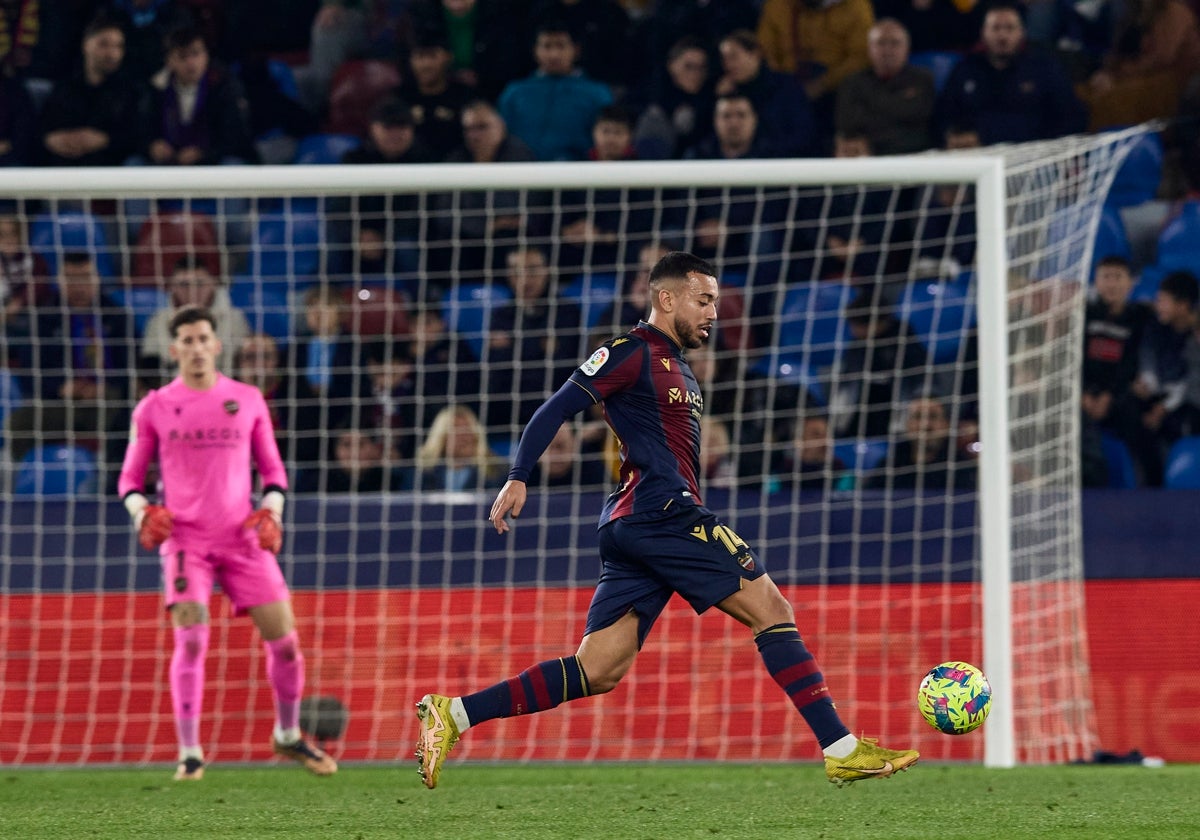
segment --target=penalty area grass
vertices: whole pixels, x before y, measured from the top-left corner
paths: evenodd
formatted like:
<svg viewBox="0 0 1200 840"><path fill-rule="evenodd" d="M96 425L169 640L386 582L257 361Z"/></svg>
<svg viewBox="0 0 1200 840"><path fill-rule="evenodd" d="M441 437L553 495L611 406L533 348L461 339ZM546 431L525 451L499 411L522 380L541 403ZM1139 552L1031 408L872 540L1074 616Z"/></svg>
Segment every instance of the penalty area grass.
<svg viewBox="0 0 1200 840"><path fill-rule="evenodd" d="M173 768L119 769L0 769L0 835L6 838L348 838L354 840L381 838L479 838L649 840L684 838L979 838L1200 838L1200 809L1196 807L1200 765L1024 767L999 771L972 765L922 764L891 779L863 781L839 790L827 782L817 763L755 765L710 763L611 764L447 765L437 790L424 790L412 762L392 766L346 764L333 778L316 778L290 766L210 766L201 782L172 782Z"/></svg>

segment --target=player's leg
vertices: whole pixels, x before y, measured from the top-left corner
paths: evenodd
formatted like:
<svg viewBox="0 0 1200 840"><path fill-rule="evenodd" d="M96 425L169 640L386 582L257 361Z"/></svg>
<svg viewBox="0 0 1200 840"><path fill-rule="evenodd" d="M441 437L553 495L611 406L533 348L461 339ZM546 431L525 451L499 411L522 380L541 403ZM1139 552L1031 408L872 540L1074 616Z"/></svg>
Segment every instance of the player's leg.
<svg viewBox="0 0 1200 840"><path fill-rule="evenodd" d="M787 695L817 737L825 758L827 778L839 785L862 779L886 777L915 763L920 755L914 750L889 750L879 747L873 739L857 739L841 720L819 667L798 632L792 607L768 575L763 574L717 604L718 608L750 628L763 661L772 677Z"/></svg>
<svg viewBox="0 0 1200 840"><path fill-rule="evenodd" d="M169 608L173 631L174 645L169 667L169 679L179 750L179 762L174 779L178 781L202 779L204 772L204 757L199 738L199 727L205 678L205 661L210 639L209 613L205 604L193 601L183 601L172 604Z"/></svg>
<svg viewBox="0 0 1200 840"><path fill-rule="evenodd" d="M272 749L277 754L294 760L316 775L323 776L331 775L337 771L337 765L333 758L322 750L308 743L301 735L299 713L305 680L305 662L295 627L294 614L289 600L278 600L246 608L262 637L268 676L272 689L276 711L276 720L272 736Z"/></svg>

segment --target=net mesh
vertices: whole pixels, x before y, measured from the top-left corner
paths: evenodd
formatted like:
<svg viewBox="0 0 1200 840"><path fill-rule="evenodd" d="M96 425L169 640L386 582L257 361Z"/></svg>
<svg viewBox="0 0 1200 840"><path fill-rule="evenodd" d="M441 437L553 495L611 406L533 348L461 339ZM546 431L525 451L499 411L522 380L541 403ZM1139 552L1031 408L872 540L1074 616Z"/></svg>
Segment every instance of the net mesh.
<svg viewBox="0 0 1200 840"><path fill-rule="evenodd" d="M493 534L483 520L524 422L598 342L624 330L645 311L645 266L667 247L711 257L723 281L718 334L690 358L704 389L706 502L752 545L795 606L799 624L849 725L938 758L982 758L982 738L946 739L920 721L913 698L922 674L939 661L982 657L976 418L979 376L976 352L975 195L971 183L754 186L678 189L555 186L483 191L438 190L435 172L411 187L364 194L265 195L247 169L243 196L183 196L165 173L156 199L88 198L88 173L79 174L79 199L36 199L7 182L3 217L17 243L3 257L8 313L4 338L5 487L0 538L1 752L10 763L171 761L176 753L165 672L172 638L162 615L156 559L138 549L114 490L134 399L171 375L158 315L192 294L214 294L227 342L223 370L259 385L268 398L293 486L281 564L292 585L312 698L337 698L350 722L327 745L343 758L394 759L411 751L411 703L428 691L463 694L575 649L597 573L594 520L614 473L614 444L598 416L580 415L540 464L526 512L507 539ZM1060 761L1089 756L1095 743L1086 655L1079 524L1078 375L1084 297L1099 213L1118 164L1141 130L1006 148L1012 523L1014 701L1019 761ZM631 674L612 695L472 732L455 753L469 759L816 759L813 739L762 667L746 631L715 611L697 618L677 599L665 610ZM267 759L273 705L254 629L216 597L202 735L210 759ZM66 290L95 274L100 294L68 301Z"/></svg>

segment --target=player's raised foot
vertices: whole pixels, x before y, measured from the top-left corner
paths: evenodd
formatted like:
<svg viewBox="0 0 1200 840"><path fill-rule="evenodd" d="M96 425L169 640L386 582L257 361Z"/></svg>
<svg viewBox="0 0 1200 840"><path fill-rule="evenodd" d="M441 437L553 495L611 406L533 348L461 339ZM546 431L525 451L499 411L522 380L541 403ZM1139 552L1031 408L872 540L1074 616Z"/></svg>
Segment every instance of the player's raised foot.
<svg viewBox="0 0 1200 840"><path fill-rule="evenodd" d="M417 716L420 722L420 734L416 746L416 755L419 765L419 772L426 787L432 789L436 787L444 760L459 739L460 733L457 725L451 716L451 698L442 695L430 694L425 696L417 703Z"/></svg>
<svg viewBox="0 0 1200 840"><path fill-rule="evenodd" d="M828 780L840 787L863 779L886 778L915 764L919 758L919 753L915 750L889 750L879 746L875 738L861 738L853 752L844 758L825 757L825 769Z"/></svg>
<svg viewBox="0 0 1200 840"><path fill-rule="evenodd" d="M275 754L294 760L311 773L318 776L330 776L337 772L338 767L334 759L322 750L311 745L302 737L291 743L281 743L272 736L272 749Z"/></svg>
<svg viewBox="0 0 1200 840"><path fill-rule="evenodd" d="M197 781L203 778L205 765L203 759L192 757L179 761L174 777L174 781Z"/></svg>

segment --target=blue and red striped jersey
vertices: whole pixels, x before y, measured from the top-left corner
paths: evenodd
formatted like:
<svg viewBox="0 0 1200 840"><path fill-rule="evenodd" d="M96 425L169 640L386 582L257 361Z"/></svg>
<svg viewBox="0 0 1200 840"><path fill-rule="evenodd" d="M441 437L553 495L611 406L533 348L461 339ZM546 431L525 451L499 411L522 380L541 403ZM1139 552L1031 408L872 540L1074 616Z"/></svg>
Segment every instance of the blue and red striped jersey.
<svg viewBox="0 0 1200 840"><path fill-rule="evenodd" d="M632 514L664 510L673 505L702 505L699 489L700 420L704 404L698 383L683 354L681 347L664 333L643 321L627 333L605 343L571 375L571 381L588 392L603 408L606 421L618 438L621 463L619 487L609 496L600 518L600 524Z"/></svg>

